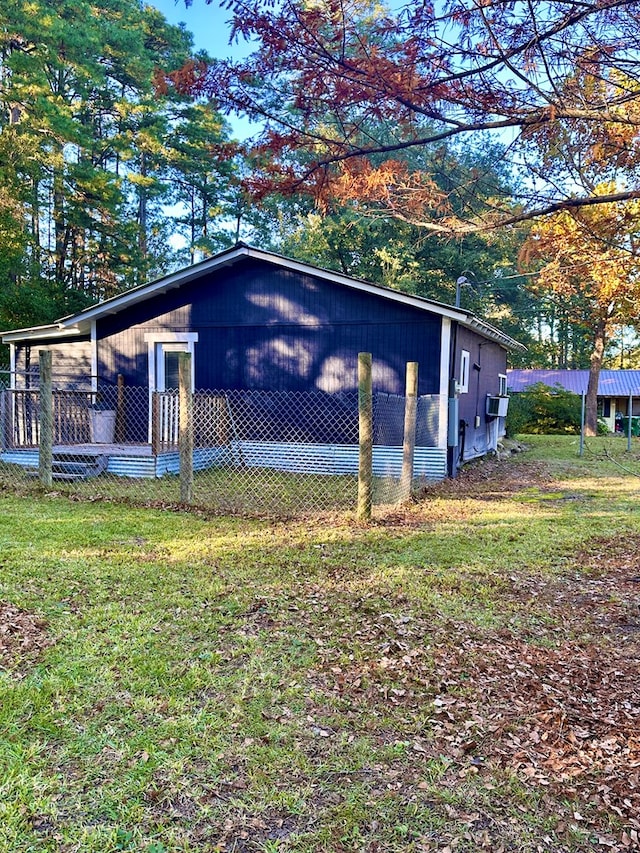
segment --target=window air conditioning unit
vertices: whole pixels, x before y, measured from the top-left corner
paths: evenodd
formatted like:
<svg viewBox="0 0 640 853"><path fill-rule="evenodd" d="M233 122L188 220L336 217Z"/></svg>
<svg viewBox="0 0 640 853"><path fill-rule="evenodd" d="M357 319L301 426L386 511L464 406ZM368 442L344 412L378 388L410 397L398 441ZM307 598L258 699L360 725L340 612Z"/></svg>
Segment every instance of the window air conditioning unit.
<svg viewBox="0 0 640 853"><path fill-rule="evenodd" d="M509 397L505 396L494 396L488 395L486 403L486 415L489 417L506 417L508 409Z"/></svg>

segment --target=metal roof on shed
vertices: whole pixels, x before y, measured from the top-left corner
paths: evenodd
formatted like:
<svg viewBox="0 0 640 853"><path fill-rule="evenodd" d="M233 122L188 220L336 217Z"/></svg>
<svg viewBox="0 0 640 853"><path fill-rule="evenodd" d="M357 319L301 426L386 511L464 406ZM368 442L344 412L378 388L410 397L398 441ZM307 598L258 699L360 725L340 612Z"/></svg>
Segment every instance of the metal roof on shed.
<svg viewBox="0 0 640 853"><path fill-rule="evenodd" d="M578 394L586 393L589 375L589 370L518 369L511 369L507 371L508 377L507 384L510 391L517 393L534 384L541 383L553 387L558 385L568 391ZM619 397L640 396L640 370L601 370L597 395L605 397Z"/></svg>

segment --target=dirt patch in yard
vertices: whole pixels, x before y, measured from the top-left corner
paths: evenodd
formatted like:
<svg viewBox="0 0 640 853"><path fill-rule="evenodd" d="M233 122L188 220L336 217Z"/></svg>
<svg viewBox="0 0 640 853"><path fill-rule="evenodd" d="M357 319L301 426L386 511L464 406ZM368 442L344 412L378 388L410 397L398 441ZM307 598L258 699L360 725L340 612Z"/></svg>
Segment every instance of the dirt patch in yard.
<svg viewBox="0 0 640 853"><path fill-rule="evenodd" d="M319 694L343 702L343 714L365 707L380 716L395 708L410 722L431 705L423 736L414 736L409 747L418 760L446 762L448 767L439 784L455 788L474 776L491 781L499 768L516 775L521 783L544 798L556 836L567 840L578 831L593 839L594 849L624 850L640 848L640 534L593 539L588 546L562 557L557 574L533 575L515 572L499 590L507 612L515 614L514 627L488 629L452 619L436 620L414 613L404 604L402 612L370 613L353 603L359 614L357 630L335 646L335 636L320 637L320 665L309 676ZM360 653L349 663L342 652L356 638ZM389 734L389 742L401 741L407 734ZM420 783L420 779L407 780L407 792ZM328 605L337 613L339 601Z"/></svg>
<svg viewBox="0 0 640 853"><path fill-rule="evenodd" d="M525 626L486 634L462 624L451 626L452 642L442 642L435 655L436 671L441 677L442 690L436 701L435 735L443 750L457 761L467 761L471 772L481 771L485 761L511 769L524 781L581 805L559 822L559 831L570 823L589 830L606 845L610 820L617 818L629 831L622 834L622 848L640 849L640 565L640 535L594 538L587 548L566 555L563 573L553 577L511 576L512 588L506 595L521 613L531 616Z"/></svg>
<svg viewBox="0 0 640 853"><path fill-rule="evenodd" d="M458 630L459 644L444 644L437 657L438 670L446 674L454 693L464 681L474 686L461 697L442 696L440 735L454 751L498 763L515 771L523 779L585 805L569 818L602 838L613 815L631 830L621 837L637 850L640 820L640 535L594 538L587 547L566 556L564 572L554 577L512 576L513 588L506 596L532 617L525 631L502 631L491 637ZM461 723L472 721L474 725L466 742L455 735Z"/></svg>
<svg viewBox="0 0 640 853"><path fill-rule="evenodd" d="M11 669L16 675L21 675L26 667L36 661L44 650L51 645L53 641L48 634L46 621L36 615L23 610L11 603L0 601L0 668Z"/></svg>
<svg viewBox="0 0 640 853"><path fill-rule="evenodd" d="M510 460L506 460L495 457L487 457L473 462L459 472L455 478L449 479L424 487L419 497L424 498L434 497L453 498L503 498L533 488L544 488L553 482L553 476L542 463L519 460L516 465Z"/></svg>
<svg viewBox="0 0 640 853"><path fill-rule="evenodd" d="M496 729L490 752L528 778L544 785L560 784L562 793L577 792L595 813L613 813L640 832L640 535L630 535L594 538L585 549L567 555L565 572L553 578L513 577L513 597L539 620L539 629L532 623L530 642L507 636L488 648L483 646L474 668L474 680L484 702L492 703ZM544 624L556 623L551 632Z"/></svg>
<svg viewBox="0 0 640 853"><path fill-rule="evenodd" d="M542 618L556 618L560 613L564 632L576 636L582 636L587 640L600 637L625 647L635 638L640 641L640 533L621 536L593 538L587 548L567 554L564 559L564 569L556 576L515 575L511 577L513 599Z"/></svg>
<svg viewBox="0 0 640 853"><path fill-rule="evenodd" d="M524 781L551 789L560 798L571 797L584 805L570 818L604 834L612 812L630 827L640 831L640 713L638 645L619 647L613 643L606 648L562 640L554 648L536 647L506 632L491 638L467 636L456 649L446 645L437 656L438 670L447 676L448 688L436 701L436 736L457 761L467 756L470 769L489 761L514 770ZM460 694L460 687L465 681L473 687Z"/></svg>

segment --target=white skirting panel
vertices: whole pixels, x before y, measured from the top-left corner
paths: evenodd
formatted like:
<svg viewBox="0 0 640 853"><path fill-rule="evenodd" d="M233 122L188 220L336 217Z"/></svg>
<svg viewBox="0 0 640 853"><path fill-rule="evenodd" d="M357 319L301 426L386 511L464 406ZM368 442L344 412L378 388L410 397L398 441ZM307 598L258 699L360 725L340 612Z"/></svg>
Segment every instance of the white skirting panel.
<svg viewBox="0 0 640 853"><path fill-rule="evenodd" d="M281 442L235 442L224 447L212 448L199 448L194 450L194 471L200 471L216 467L268 468L293 473L324 475L354 475L358 473L359 453L357 445L341 445ZM157 456L120 453L108 454L107 474L132 478L150 478L179 474L179 452L173 451ZM414 477L440 481L446 477L446 449L433 447L416 447L414 461ZM373 471L375 476L399 478L401 473L403 450L400 446L374 446L373 451ZM27 467L38 467L38 449L9 451L0 454L0 461Z"/></svg>
<svg viewBox="0 0 640 853"><path fill-rule="evenodd" d="M236 462L248 467L266 467L285 471L331 475L358 474L359 452L357 445L329 445L298 443L252 442L239 442L233 444L233 456ZM428 479L438 480L446 478L447 455L446 449L431 447L416 447L414 459L414 477L424 477ZM403 451L402 447L373 446L373 471L375 476L399 477L401 473Z"/></svg>

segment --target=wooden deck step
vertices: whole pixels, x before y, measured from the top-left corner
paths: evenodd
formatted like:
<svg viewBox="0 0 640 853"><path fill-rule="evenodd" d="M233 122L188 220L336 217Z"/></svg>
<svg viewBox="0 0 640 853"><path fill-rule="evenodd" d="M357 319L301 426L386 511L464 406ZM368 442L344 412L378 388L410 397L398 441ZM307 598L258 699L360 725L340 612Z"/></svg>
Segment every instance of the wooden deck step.
<svg viewBox="0 0 640 853"><path fill-rule="evenodd" d="M83 480L100 475L107 469L108 457L102 453L84 454L80 455L67 453L54 453L52 459L52 479L56 481L66 481ZM26 473L30 476L38 476L40 471L36 468L29 468Z"/></svg>
<svg viewBox="0 0 640 853"><path fill-rule="evenodd" d="M98 476L106 470L108 462L108 457L102 453L77 455L61 453L54 453L52 463L52 476L54 480L86 479Z"/></svg>

